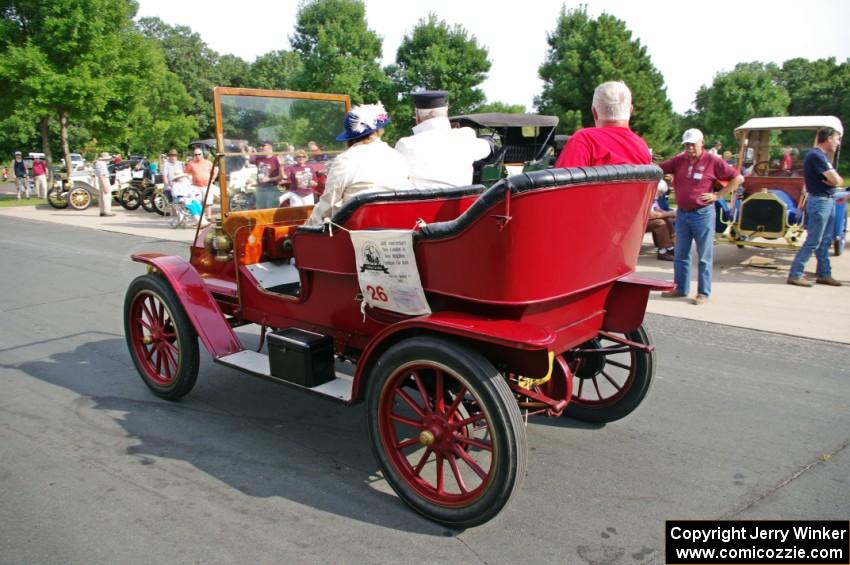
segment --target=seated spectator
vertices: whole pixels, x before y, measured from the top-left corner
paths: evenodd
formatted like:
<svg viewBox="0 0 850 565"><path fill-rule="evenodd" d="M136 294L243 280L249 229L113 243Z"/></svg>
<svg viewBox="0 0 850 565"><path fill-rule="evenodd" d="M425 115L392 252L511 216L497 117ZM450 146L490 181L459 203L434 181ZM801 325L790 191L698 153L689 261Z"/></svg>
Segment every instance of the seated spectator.
<svg viewBox="0 0 850 565"><path fill-rule="evenodd" d="M781 159L780 170L785 175L790 175L793 168L794 154L794 150L791 146L787 146L783 148L783 155Z"/></svg>
<svg viewBox="0 0 850 565"><path fill-rule="evenodd" d="M196 222L201 222L203 192L201 188L192 184L190 177L187 173L178 173L174 178L171 187L171 191L174 202L173 206L183 206ZM201 224L201 228L208 224L206 219Z"/></svg>
<svg viewBox="0 0 850 565"><path fill-rule="evenodd" d="M656 196L650 208L647 226L647 230L652 233L653 242L657 249L657 259L667 261L674 261L675 237L675 220L676 212L671 210L666 210L661 207L659 200L665 196L668 191L668 184L662 179L658 184Z"/></svg>
<svg viewBox="0 0 850 565"><path fill-rule="evenodd" d="M281 205L288 201L290 206L298 206L313 205L316 197L314 192L318 184L317 172L311 165L307 164L307 153L303 150L297 150L294 156L296 164L289 167L285 170L284 183L288 186L288 191L283 194L280 198Z"/></svg>
<svg viewBox="0 0 850 565"><path fill-rule="evenodd" d="M390 120L381 102L374 104L356 106L346 114L343 125L344 130L336 137L336 141L346 141L349 148L330 162L325 190L305 225L321 226L325 218L331 217L343 204L354 196L360 193L404 190L412 189L409 166L406 159L398 152L381 140L385 126L389 124Z"/></svg>

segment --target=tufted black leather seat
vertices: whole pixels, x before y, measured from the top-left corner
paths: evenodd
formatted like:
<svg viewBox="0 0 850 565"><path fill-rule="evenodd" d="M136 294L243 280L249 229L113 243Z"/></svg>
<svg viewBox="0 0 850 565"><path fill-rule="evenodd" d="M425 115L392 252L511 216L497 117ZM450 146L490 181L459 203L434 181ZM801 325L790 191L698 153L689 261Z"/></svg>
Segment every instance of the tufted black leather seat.
<svg viewBox="0 0 850 565"><path fill-rule="evenodd" d="M606 165L604 166L548 169L515 175L501 180L493 185L485 192L462 214L454 220L429 224L421 228L416 237L423 239L435 239L456 234L464 229L494 205L503 200L507 190L511 190L511 195L538 189L574 185L582 185L591 183L632 182L656 182L662 178L662 170L654 165Z"/></svg>
<svg viewBox="0 0 850 565"><path fill-rule="evenodd" d="M344 225L358 209L367 204L383 202L427 200L441 198L455 198L483 193L484 185L471 185L463 187L418 189L413 190L367 193L356 195L348 201L332 216L331 221L338 225ZM298 231L316 233L324 231L324 226L301 226Z"/></svg>

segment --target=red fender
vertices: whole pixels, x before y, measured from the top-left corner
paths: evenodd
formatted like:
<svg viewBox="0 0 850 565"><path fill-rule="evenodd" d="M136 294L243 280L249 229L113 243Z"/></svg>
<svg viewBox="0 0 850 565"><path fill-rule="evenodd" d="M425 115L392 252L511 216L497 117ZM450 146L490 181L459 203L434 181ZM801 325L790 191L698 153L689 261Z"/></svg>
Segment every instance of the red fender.
<svg viewBox="0 0 850 565"><path fill-rule="evenodd" d="M528 375L545 375L549 366L548 349L557 339L557 333L543 326L500 319L491 319L460 312L446 311L409 319L389 326L373 337L358 360L352 388L352 401L357 400L361 393L366 374L377 359L389 346L403 338L405 333L415 335L424 333L456 336L482 344L486 356L491 357L490 353L500 358L523 363ZM521 355L511 354L521 351Z"/></svg>
<svg viewBox="0 0 850 565"><path fill-rule="evenodd" d="M200 275L190 263L180 257L158 253L138 253L132 255L132 260L153 266L165 277L170 284L205 347L213 357L217 358L240 351L244 349L225 318L221 310L209 291Z"/></svg>
<svg viewBox="0 0 850 565"><path fill-rule="evenodd" d="M637 276L632 274L624 277L616 281L606 300L605 307L606 313L602 325L602 330L624 333L635 330L642 324L647 305L649 292L653 290L660 291L674 290L675 286L673 282Z"/></svg>

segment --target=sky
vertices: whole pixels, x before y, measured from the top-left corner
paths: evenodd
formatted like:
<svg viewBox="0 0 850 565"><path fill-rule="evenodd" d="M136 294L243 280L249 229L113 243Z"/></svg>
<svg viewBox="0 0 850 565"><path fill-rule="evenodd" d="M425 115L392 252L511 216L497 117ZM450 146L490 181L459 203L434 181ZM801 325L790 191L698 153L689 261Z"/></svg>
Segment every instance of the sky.
<svg viewBox="0 0 850 565"><path fill-rule="evenodd" d="M833 56L839 62L850 59L850 0L720 0L688 3L676 0L586 0L582 2L531 0L500 2L489 0L429 0L421 2L402 0L365 0L367 26L383 39L383 66L392 63L401 41L430 11L451 26L461 25L487 49L492 66L487 80L481 85L488 100L521 105L533 112L533 99L544 87L536 72L547 53L546 35L553 31L562 6L572 10L585 3L592 18L607 13L624 21L632 36L645 46L654 65L662 73L673 109L681 114L691 108L697 90L703 85L710 85L716 74L734 69L735 63L754 61L781 63L795 57L818 59ZM281 0L247 5L221 0L139 0L139 17L156 15L171 25L186 25L199 34L210 48L222 54L233 54L251 62L258 56L273 50L290 49L289 38L293 33L299 1Z"/></svg>

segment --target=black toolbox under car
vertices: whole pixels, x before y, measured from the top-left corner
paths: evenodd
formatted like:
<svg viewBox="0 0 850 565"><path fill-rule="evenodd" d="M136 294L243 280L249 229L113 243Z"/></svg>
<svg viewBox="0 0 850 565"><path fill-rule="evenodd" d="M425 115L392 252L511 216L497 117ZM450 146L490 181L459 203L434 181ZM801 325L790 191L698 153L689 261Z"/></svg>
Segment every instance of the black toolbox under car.
<svg viewBox="0 0 850 565"><path fill-rule="evenodd" d="M329 382L335 378L333 341L331 337L296 328L289 328L268 333L268 344L270 372L275 377L310 388Z"/></svg>

